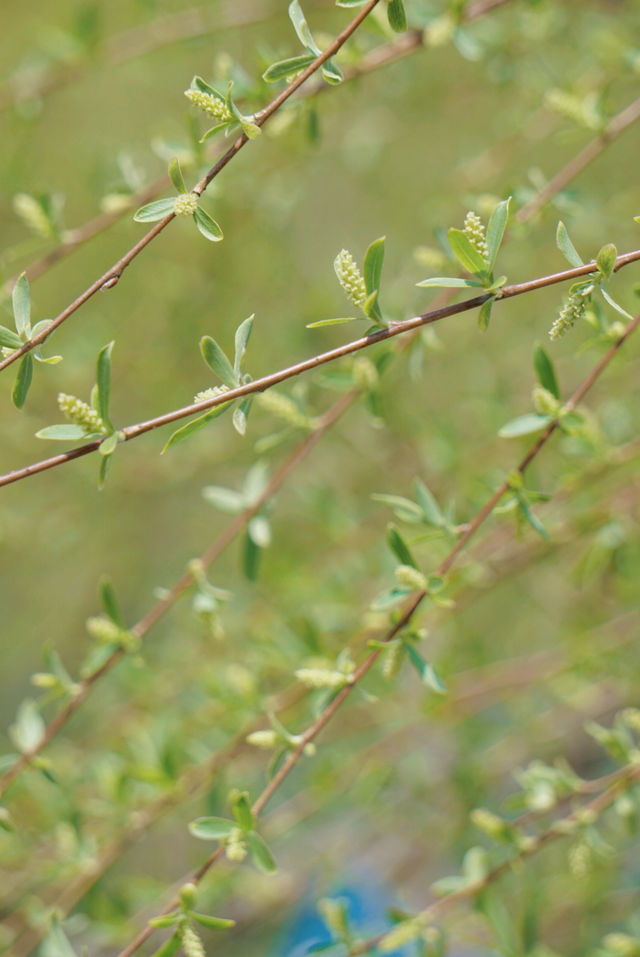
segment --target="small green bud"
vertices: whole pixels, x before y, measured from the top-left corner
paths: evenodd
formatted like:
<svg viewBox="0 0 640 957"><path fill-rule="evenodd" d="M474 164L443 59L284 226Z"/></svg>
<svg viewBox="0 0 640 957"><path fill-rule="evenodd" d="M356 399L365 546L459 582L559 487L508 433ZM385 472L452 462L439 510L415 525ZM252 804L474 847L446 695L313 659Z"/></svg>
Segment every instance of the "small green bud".
<svg viewBox="0 0 640 957"><path fill-rule="evenodd" d="M425 590L427 587L427 579L421 572L412 566L403 564L396 567L395 572L395 577L397 581L401 586L410 588L413 590Z"/></svg>
<svg viewBox="0 0 640 957"><path fill-rule="evenodd" d="M303 668L295 670L295 675L298 680L308 687L313 688L327 688L338 689L343 687L349 683L349 676L339 671L322 668Z"/></svg>
<svg viewBox="0 0 640 957"><path fill-rule="evenodd" d="M510 838L513 833L513 829L509 823L490 811L483 808L478 808L471 812L470 819L473 826L495 840L505 840Z"/></svg>
<svg viewBox="0 0 640 957"><path fill-rule="evenodd" d="M59 679L54 674L48 673L34 673L31 677L31 683L35 686L44 689L50 689L59 685Z"/></svg>
<svg viewBox="0 0 640 957"><path fill-rule="evenodd" d="M293 400L279 392L270 389L256 395L256 401L260 406L278 417L288 424L297 428L310 429L314 428L313 420L302 412L293 401Z"/></svg>
<svg viewBox="0 0 640 957"><path fill-rule="evenodd" d="M197 887L194 883L190 882L184 884L179 891L179 897L181 905L185 910L192 909L195 905L197 901L198 891Z"/></svg>
<svg viewBox="0 0 640 957"><path fill-rule="evenodd" d="M192 193L182 193L176 197L173 213L178 217L194 215L198 207L198 196Z"/></svg>
<svg viewBox="0 0 640 957"><path fill-rule="evenodd" d="M121 629L113 622L101 616L91 617L86 621L86 627L89 634L94 640L105 643L115 643L120 641L122 633Z"/></svg>
<svg viewBox="0 0 640 957"><path fill-rule="evenodd" d="M617 259L617 250L614 244L610 243L603 246L599 252L596 260L599 272L606 280L611 276Z"/></svg>
<svg viewBox="0 0 640 957"><path fill-rule="evenodd" d="M280 737L274 730L268 729L255 731L246 736L247 743L256 747L267 750L276 748L280 742Z"/></svg>
<svg viewBox="0 0 640 957"><path fill-rule="evenodd" d="M555 415L560 407L560 402L550 391L541 386L536 386L533 390L532 395L532 399L535 410L542 415Z"/></svg>
<svg viewBox="0 0 640 957"><path fill-rule="evenodd" d="M358 356L353 363L352 374L354 386L361 391L366 392L371 392L379 385L379 374L377 369L373 362L365 356Z"/></svg>
<svg viewBox="0 0 640 957"><path fill-rule="evenodd" d="M616 932L605 936L602 942L604 947L608 950L625 957L639 957L640 953L640 941L636 938L624 933Z"/></svg>
<svg viewBox="0 0 640 957"><path fill-rule="evenodd" d="M364 280L361 273L350 252L343 248L334 260L334 269L339 282L351 302L358 307L365 303L367 296Z"/></svg>

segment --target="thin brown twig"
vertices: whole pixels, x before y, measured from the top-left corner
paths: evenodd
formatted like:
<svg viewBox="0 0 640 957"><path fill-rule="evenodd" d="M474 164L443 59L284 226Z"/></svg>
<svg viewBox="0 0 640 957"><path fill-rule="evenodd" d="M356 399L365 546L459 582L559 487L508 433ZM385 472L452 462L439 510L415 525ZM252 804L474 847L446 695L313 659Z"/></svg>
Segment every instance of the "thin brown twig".
<svg viewBox="0 0 640 957"><path fill-rule="evenodd" d="M271 798L300 761L307 745L319 735L354 689L369 672L382 652L382 647L375 647L349 677L349 681L335 696L307 730L300 737L299 743L266 786L253 804L252 811L257 819ZM468 525L464 533L435 571L434 575L445 576L451 568L466 545L494 509L502 497L511 487L511 480L505 480ZM571 410L579 403L640 323L640 312L629 324L621 336L604 355L563 406L563 411ZM389 644L407 627L416 611L428 594L425 589L409 597L392 627L380 640L379 645ZM559 426L560 418L556 417L546 428L515 469L522 475ZM193 883L198 884L225 852L225 846L221 844L189 878ZM152 935L154 928L148 924L117 957L130 957ZM158 915L164 915L179 906L179 899L174 897ZM511 866L511 861L494 870L497 877ZM634 766L632 770L633 779L640 776L640 767ZM593 800L589 806L598 807L602 797ZM550 840L549 836L535 840L544 843ZM450 895L445 900L450 901L455 895ZM441 900L434 907L444 905Z"/></svg>
<svg viewBox="0 0 640 957"><path fill-rule="evenodd" d="M134 246L100 277L96 280L40 332L0 362L1 371L43 342L63 323L99 291L113 288L118 282L127 266L164 230L175 217L173 211L157 223ZM255 117L255 124L262 127L270 118L317 70L341 48L381 0L369 0L342 32L330 43L328 47ZM209 185L250 140L243 132L190 191L199 198Z"/></svg>
<svg viewBox="0 0 640 957"><path fill-rule="evenodd" d="M89 66L100 69L116 66L147 55L167 46L210 33L262 23L272 18L276 12L272 9L256 10L256 2L242 5L235 0L224 7L218 5L214 8L205 6L193 7L170 14L148 24L131 28L106 38L103 52L48 72L36 82L25 80L18 69L17 75L0 85L0 113L28 101L48 94L78 80Z"/></svg>
<svg viewBox="0 0 640 957"><path fill-rule="evenodd" d="M485 293L464 301L428 311L412 318L392 323L366 336L229 390L210 399L192 404L119 430L120 441L126 442L165 425L170 424L197 413L202 413L237 399L266 390L291 378L368 347L442 319L477 308L493 296L489 293ZM97 439L79 447L12 471L0 476L0 488L94 452L100 447L103 439ZM558 283L577 278L598 271L597 263L593 261L588 264L501 288L501 299L507 299ZM640 259L640 250L634 250L617 257L614 272Z"/></svg>
<svg viewBox="0 0 640 957"><path fill-rule="evenodd" d="M640 96L612 118L603 131L593 139L575 156L530 200L517 212L516 219L520 222L528 222L548 201L562 190L628 128L640 119Z"/></svg>
<svg viewBox="0 0 640 957"><path fill-rule="evenodd" d="M246 524L272 497L288 476L309 453L325 433L356 399L358 393L351 391L342 396L319 420L316 427L293 451L271 478L255 501L232 519L224 530L200 557L199 561L204 568L208 568L227 547ZM79 683L77 690L58 713L52 718L35 748L21 754L0 778L0 795L4 794L7 789L18 776L51 742L83 704L99 680L113 668L126 652L118 646L101 665ZM191 571L187 570L131 629L131 634L140 640L168 612L194 581Z"/></svg>
<svg viewBox="0 0 640 957"><path fill-rule="evenodd" d="M543 832L527 841L515 855L488 871L483 877L444 897L430 905L408 921L415 922L425 928L431 925L454 907L477 897L480 893L521 862L539 852L542 848L559 839L575 833L582 820L596 819L613 804L621 793L640 779L640 766L635 763L627 765L600 781L602 785L608 784L605 790L590 801L553 824ZM393 930L387 930L367 940L355 943L349 951L350 957L354 957L368 952L380 944ZM599 782L589 782L597 786Z"/></svg>
<svg viewBox="0 0 640 957"><path fill-rule="evenodd" d="M76 249L110 227L128 213L158 196L170 183L168 175L164 174L129 197L119 210L102 213L77 228L68 231L62 242L24 269L28 280L33 281L54 265L68 256ZM343 70L344 82L364 76L424 48L423 34L421 30L410 30L392 42L380 45L367 53L359 64L346 66ZM466 23L470 23L497 7L504 5L512 0L490 0L472 4L465 9L462 20ZM303 98L313 97L325 92L330 88L323 80L299 91L297 95ZM18 277L14 276L5 283L5 292L10 293ZM184 11L186 16L191 11Z"/></svg>

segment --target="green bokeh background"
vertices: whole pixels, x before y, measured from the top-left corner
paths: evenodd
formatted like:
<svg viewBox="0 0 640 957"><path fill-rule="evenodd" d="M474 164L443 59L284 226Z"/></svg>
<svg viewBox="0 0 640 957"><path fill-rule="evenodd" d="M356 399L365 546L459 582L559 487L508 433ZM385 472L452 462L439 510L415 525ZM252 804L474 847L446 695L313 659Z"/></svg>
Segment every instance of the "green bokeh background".
<svg viewBox="0 0 640 957"><path fill-rule="evenodd" d="M538 171L550 178L592 135L544 107L549 88L603 91L610 116L638 95L638 3L510 3L467 28L479 56L468 60L449 44L416 54L316 98L321 137L310 140L305 117L248 145L218 178L202 203L224 228L225 242L210 245L186 221L175 222L128 267L115 289L95 295L47 344L64 362L38 369L24 412L10 407L11 371L4 374L2 472L58 451L33 433L58 419L57 391L89 397L98 349L114 338L112 418L120 427L189 403L194 393L214 383L198 352L198 340L207 333L230 349L238 322L257 314L246 368L256 377L344 341L363 324L309 331L305 324L348 310L331 265L342 246L360 259L371 240L387 235L382 301L394 319L426 309L434 294L413 285L429 273L416 249L436 245L435 232L512 193L520 206ZM260 954L313 876L322 894L356 862L420 907L431 879L456 870L462 851L473 842L465 816L478 803L496 807L514 787L511 771L530 760L565 754L587 775L608 768L582 728L591 716L608 723L615 708L634 702L639 660L629 634L637 624L638 486L634 456L615 466L560 437L532 468L528 486L551 492L573 475L578 485L540 513L552 535L548 545L527 528L514 551L508 516L492 519L487 532L497 551L485 566L479 541L459 581L474 597L455 614L431 614L428 656L453 690L461 673L543 651L559 653L569 669L526 683L527 664L474 714L425 694L411 673L390 688L374 678L375 705L361 701L336 721L317 757L283 790L284 804L266 829L283 871L271 890L247 870L225 874L206 891L215 912L237 915L241 929L224 939L229 953ZM185 601L153 630L143 668L128 663L104 682L50 753L89 831L93 811L107 831L122 822L111 818L105 767L137 737L175 736L193 759L224 740L288 682L306 654L335 654L361 627L370 600L391 581L393 564L383 543L390 512L369 497L374 491L409 495L415 474L467 521L528 446L496 437L502 423L530 409L532 343L545 339L563 294L555 287L496 306L489 334L479 333L473 313L442 322L410 362L403 356L385 373L382 423L357 406L340 421L279 493L271 517L275 536L255 585L243 580L237 543L215 565L209 578L235 595L224 612L225 644L211 641ZM109 574L131 624L227 524L200 496L206 483L240 488L258 438L277 428L271 415L255 407L245 439L223 417L180 448L160 456L168 432L152 433L118 449L106 487L97 492L94 456L2 489L0 508L3 727L10 724L48 641L55 645L74 675L88 647L84 621L98 611L97 581ZM70 83L0 115L2 266L7 279L51 247L31 236L12 208L15 193L63 192L68 228L97 215L101 198L122 184L117 159L127 156L147 183L167 168L149 146L156 138L187 141L185 90L194 73L216 81L224 53L256 77L270 60L298 52L283 2L255 4L260 20L241 29L220 29L116 66L102 62L105 39L187 8L169 0L96 2L98 44ZM498 267L514 282L565 268L553 238L561 215L585 260L610 241L621 251L638 247L637 129L632 127L527 228L514 226ZM80 909L96 923L74 927L94 955L129 941L138 907L156 908L163 889L203 858L203 847L186 836L185 822L203 811L203 801L182 808L109 872ZM618 927L637 903L631 847L580 887L547 860L548 900L543 939L567 953L587 953L616 917ZM35 2L0 7L0 58L9 81L26 63L62 55L83 4ZM55 316L144 234L129 214L32 284L33 319ZM19 886L42 827L51 860L59 860L64 799L33 773L15 788L16 817L25 845L8 849L10 881ZM630 341L586 403L612 446L629 442L638 434L639 345ZM551 348L565 395L569 394L596 361L584 328ZM264 762L258 752L210 786L205 808L219 814L230 785L261 786ZM319 39L342 29L350 12L307 1L304 9ZM326 409L334 396L312 377L294 384L316 413ZM611 289L633 311L639 270L630 265ZM406 0L411 21L423 24L446 6ZM145 804L163 785L148 781L126 799ZM419 551L426 570L445 552L438 543ZM222 19L252 8L211 3ZM234 700L254 674L254 700ZM581 914L576 940L566 931L575 913ZM620 872L627 890L609 899ZM302 708L292 723L303 728L309 714ZM292 443L270 456L275 467ZM361 43L385 42L382 30Z"/></svg>

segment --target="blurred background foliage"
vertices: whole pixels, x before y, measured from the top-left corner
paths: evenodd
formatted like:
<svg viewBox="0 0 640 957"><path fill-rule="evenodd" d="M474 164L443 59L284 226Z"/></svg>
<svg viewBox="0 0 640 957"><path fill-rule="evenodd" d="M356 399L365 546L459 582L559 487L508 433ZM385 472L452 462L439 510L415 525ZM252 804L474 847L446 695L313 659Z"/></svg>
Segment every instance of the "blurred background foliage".
<svg viewBox="0 0 640 957"><path fill-rule="evenodd" d="M406 0L410 24L431 29L431 46L283 112L217 179L202 202L224 229L224 242L211 246L184 222L173 223L126 271L116 287L93 298L51 340L65 361L39 370L23 412L10 407L11 372L4 377L2 472L52 453L33 433L58 419L57 391L89 397L98 349L114 338L112 415L119 427L186 404L212 381L197 346L206 333L230 349L238 322L256 312L246 368L256 377L342 342L363 325L307 330L306 322L349 313L331 265L342 246L360 259L373 238L388 237L381 299L394 319L427 309L435 294L413 284L442 270L438 233L475 208L486 217L497 200L513 194L516 211L595 134L588 116L611 117L639 94L640 6L637 2L508 2L465 27L454 45L446 40L445 1ZM382 928L387 905L424 907L432 880L457 871L464 851L478 840L468 815L478 805L501 809L519 767L564 755L579 775L594 777L612 768L583 726L592 718L608 726L617 709L637 702L639 372L638 345L632 339L588 399L591 440L557 436L532 468L526 485L554 496L537 510L550 541L495 515L452 575L453 610L427 609L419 616L430 635L422 647L449 690L441 697L424 688L409 668L387 683L378 672L364 683L374 701L355 696L273 801L263 827L280 866L275 878L223 865L206 880L201 895L213 912L236 918L239 926L214 942L231 954L298 953L294 928L322 895L351 893L365 934ZM35 769L25 772L6 800L15 829L2 835L4 952L20 954L63 890L73 885L139 812L174 791L180 774L229 742L290 684L295 669L316 658L329 659L385 618L366 609L393 578L393 562L383 541L391 513L371 493L409 494L416 475L466 522L515 464L528 441L497 438L499 426L530 408L532 343L545 338L565 290L554 287L495 306L489 334L479 333L472 312L441 322L385 371L379 418L357 403L325 437L277 495L270 512L273 537L254 583L242 575L242 538L215 563L208 578L233 594L221 612L222 639L185 598L101 684L45 756L53 781ZM34 0L0 7L2 272L6 281L56 245L30 230L15 195L56 196L66 229L72 230L162 174L177 144L189 147L194 119L183 93L196 73L213 83L242 70L251 110L273 94L258 78L270 61L299 52L283 2L207 3L208 30L117 62L124 36L153 37L160 23L188 8L177 0ZM3 489L0 503L3 727L9 726L41 663L43 645L55 646L74 676L89 648L84 621L97 613L97 582L108 574L132 625L229 520L202 497L204 485L241 489L258 440L281 429L275 417L256 404L244 439L224 416L178 449L159 455L168 434L153 433L118 450L104 491L97 490L94 456ZM608 930L639 932L637 836L620 819L581 871L560 842L499 887L523 934L517 954L594 954ZM144 833L82 897L66 932L92 955L115 953L157 909L165 891L209 853L185 828L195 815L222 813L231 786L262 789L266 755L242 743L235 758ZM497 270L514 282L566 268L553 239L561 217L585 260L610 241L623 251L639 247L638 128L631 128L527 225L513 222ZM32 283L34 320L54 316L144 234L129 213ZM551 348L566 398L598 355L584 326ZM506 952L477 914L468 910L449 924L452 954ZM318 0L303 5L320 45L344 27L350 13ZM335 397L320 374L282 388L319 415ZM344 65L390 37L381 16L360 31L337 60ZM632 265L617 276L612 290L632 313L640 277ZM579 124L551 108L549 92L561 88L583 106ZM429 540L415 547L423 569L434 569L448 545ZM307 700L284 713L288 727L301 731L311 719ZM272 471L303 432L263 456ZM50 91L27 94L54 77Z"/></svg>

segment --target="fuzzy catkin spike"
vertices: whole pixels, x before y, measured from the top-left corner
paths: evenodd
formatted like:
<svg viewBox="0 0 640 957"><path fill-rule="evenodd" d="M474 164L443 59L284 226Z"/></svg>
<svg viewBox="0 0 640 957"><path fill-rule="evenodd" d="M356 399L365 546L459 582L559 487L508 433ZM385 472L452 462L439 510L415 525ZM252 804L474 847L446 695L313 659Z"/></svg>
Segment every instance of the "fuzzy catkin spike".
<svg viewBox="0 0 640 957"><path fill-rule="evenodd" d="M230 832L225 842L226 850L226 856L229 861L240 862L244 860L247 855L247 847L246 843L243 839L243 831L239 828L233 828Z"/></svg>
<svg viewBox="0 0 640 957"><path fill-rule="evenodd" d="M208 115L213 117L221 122L229 122L234 120L234 117L224 101L217 97L199 90L187 89L184 94L190 101L195 106Z"/></svg>
<svg viewBox="0 0 640 957"><path fill-rule="evenodd" d="M552 326L549 332L549 336L551 340L555 340L561 337L573 327L577 321L581 319L586 309L587 299L578 292L574 292L569 296Z"/></svg>
<svg viewBox="0 0 640 957"><path fill-rule="evenodd" d="M314 428L314 421L302 412L291 398L273 389L256 394L256 401L260 407L270 412L291 426L310 430Z"/></svg>
<svg viewBox="0 0 640 957"><path fill-rule="evenodd" d="M343 248L336 257L334 261L334 268L339 282L351 302L357 306L361 306L365 301L367 297L364 279L350 252Z"/></svg>
<svg viewBox="0 0 640 957"><path fill-rule="evenodd" d="M58 405L61 411L69 421L84 428L86 433L106 433L106 428L104 422L97 412L88 404L74 396L60 392L57 397Z"/></svg>
<svg viewBox="0 0 640 957"><path fill-rule="evenodd" d="M198 934L190 927L186 927L182 934L182 949L186 957L206 957L204 947Z"/></svg>
<svg viewBox="0 0 640 957"><path fill-rule="evenodd" d="M485 228L480 218L474 211L470 210L466 215L463 226L463 231L473 246L487 264L489 253L488 246L486 241Z"/></svg>

